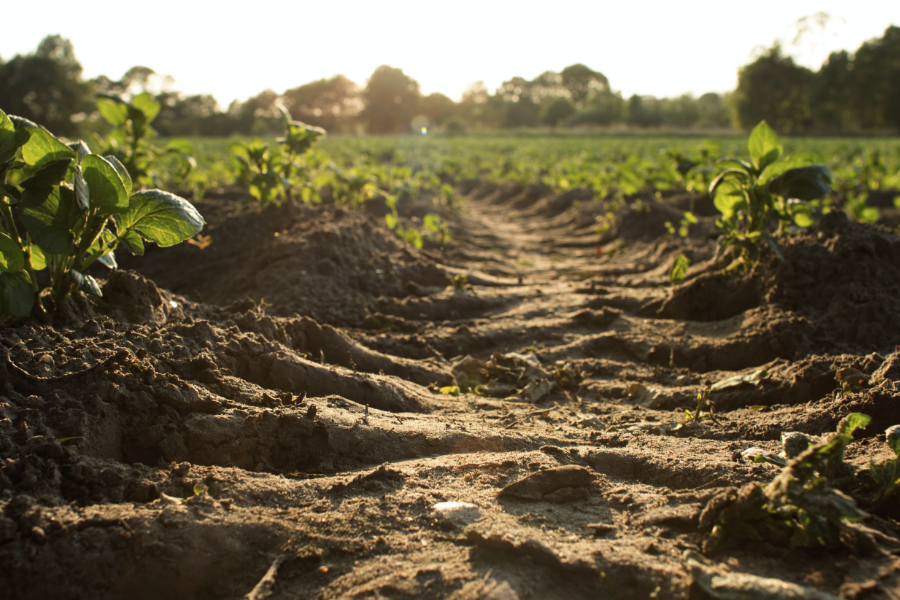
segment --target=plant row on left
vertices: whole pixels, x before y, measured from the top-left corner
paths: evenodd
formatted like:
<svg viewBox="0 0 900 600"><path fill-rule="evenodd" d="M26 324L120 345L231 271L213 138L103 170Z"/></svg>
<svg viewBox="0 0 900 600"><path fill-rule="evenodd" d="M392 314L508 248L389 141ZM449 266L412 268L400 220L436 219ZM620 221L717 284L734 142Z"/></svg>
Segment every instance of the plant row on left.
<svg viewBox="0 0 900 600"><path fill-rule="evenodd" d="M59 308L73 289L97 296L102 294L98 282L86 272L96 261L110 268L116 268L115 251L120 247L136 255L143 255L145 241L165 247L179 243L201 232L206 222L193 205L183 198L158 189L136 190L127 170L116 157L93 154L84 142L65 143L43 127L23 118L7 115L0 110L0 300L0 315L20 317L30 313L36 302L42 310Z"/></svg>

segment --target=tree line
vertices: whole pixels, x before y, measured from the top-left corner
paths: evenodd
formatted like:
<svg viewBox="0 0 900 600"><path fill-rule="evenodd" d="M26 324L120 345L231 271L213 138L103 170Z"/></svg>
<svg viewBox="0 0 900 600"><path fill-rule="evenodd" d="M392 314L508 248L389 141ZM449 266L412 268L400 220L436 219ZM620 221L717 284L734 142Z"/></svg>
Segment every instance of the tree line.
<svg viewBox="0 0 900 600"><path fill-rule="evenodd" d="M737 90L725 94L709 93L696 97L688 94L673 98L633 95L627 98L612 88L606 76L582 64L571 65L558 72L548 71L530 80L514 76L492 92L481 81L468 86L459 102L439 93L422 95L418 82L396 67L378 66L363 88L342 75L307 83L280 93L268 89L242 102L235 101L223 110L211 94L187 95L171 89L171 81L145 66L131 68L119 81L103 76L86 81L70 41L58 35L45 37L34 52L0 62L0 109L37 121L60 135L82 135L104 127L93 106L96 93L130 95L151 90L163 107L153 125L162 136L195 136L262 135L281 131L279 105L285 106L295 118L333 132L387 134L428 127L452 133L540 127L565 128L620 125L637 128L749 128L763 119L784 133L821 132L835 133L900 131L900 28L891 25L882 37L865 43L854 52L834 52L817 72L798 65L776 44L739 70Z"/></svg>

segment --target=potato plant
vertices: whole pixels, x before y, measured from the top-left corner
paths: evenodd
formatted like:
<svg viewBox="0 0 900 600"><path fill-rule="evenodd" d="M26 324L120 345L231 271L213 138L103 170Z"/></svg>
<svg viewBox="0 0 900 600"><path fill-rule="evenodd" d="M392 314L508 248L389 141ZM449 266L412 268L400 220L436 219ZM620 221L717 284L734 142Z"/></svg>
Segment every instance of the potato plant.
<svg viewBox="0 0 900 600"><path fill-rule="evenodd" d="M316 189L311 184L311 170L307 160L312 147L318 139L326 135L325 130L292 119L288 111L282 108L285 125L285 135L272 146L256 139L249 143L235 142L230 146L237 168L238 181L248 185L250 196L262 205L295 200L295 190L301 190L301 199L305 202L311 201Z"/></svg>
<svg viewBox="0 0 900 600"><path fill-rule="evenodd" d="M113 269L116 265L114 253L120 246L137 255L143 254L145 241L169 247L198 234L205 224L203 218L187 200L161 190L133 190L133 181L125 166L115 157L93 154L82 141L66 144L44 128L24 119L8 116L0 110L0 211L2 218L0 229L0 314L20 317L29 314L37 298L44 299L39 273L46 271L50 280L47 309L59 308L73 289L96 295L102 295L99 283L85 271L96 261Z"/></svg>
<svg viewBox="0 0 900 600"><path fill-rule="evenodd" d="M813 223L813 207L810 201L819 200L831 192L831 172L825 164L814 163L814 154L803 152L782 157L783 147L777 135L764 120L751 132L749 140L750 162L735 158L723 159L718 165L725 168L710 185L716 207L723 215L716 223L723 233L719 241L720 252L733 247L738 254L731 268L755 264L759 260L762 243L766 245L781 259L782 257L775 235L783 233L788 226L807 227Z"/></svg>
<svg viewBox="0 0 900 600"><path fill-rule="evenodd" d="M105 139L97 136L96 140L101 149L101 154L116 157L124 166L133 182L143 185L155 184L160 185L157 167L164 156L174 156L179 164L177 178L183 182L196 166L192 144L186 140L171 140L163 151L149 143L148 138L155 134L151 124L158 114L161 107L149 93L144 92L136 96L129 102L118 96L107 94L99 94L96 103L99 113L114 128Z"/></svg>

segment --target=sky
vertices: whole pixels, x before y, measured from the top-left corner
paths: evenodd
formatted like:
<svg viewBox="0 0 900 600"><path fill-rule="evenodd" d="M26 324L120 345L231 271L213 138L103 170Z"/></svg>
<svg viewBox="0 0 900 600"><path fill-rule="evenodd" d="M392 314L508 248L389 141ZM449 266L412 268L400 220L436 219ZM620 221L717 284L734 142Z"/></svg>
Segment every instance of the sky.
<svg viewBox="0 0 900 600"><path fill-rule="evenodd" d="M753 2L646 0L642 2L553 0L457 0L453 2L378 0L211 2L193 0L141 2L97 0L83 3L44 0L39 3L16 2L4 9L5 22L24 25L4 28L0 41L0 58L32 52L44 36L57 33L71 40L87 79L103 74L118 80L131 66L140 65L174 78L173 88L187 94L212 93L223 107L271 88L277 92L341 73L362 86L378 65L397 67L419 82L422 93L441 92L457 101L470 83L483 80L491 92L511 76L530 78L580 62L606 75L615 91L660 97L730 91L735 88L738 68L778 40L799 63L816 70L834 49L856 50L865 40L880 37L890 24L900 25L900 1L757 0ZM796 41L799 20L823 12L831 16L824 27L807 18L808 31Z"/></svg>

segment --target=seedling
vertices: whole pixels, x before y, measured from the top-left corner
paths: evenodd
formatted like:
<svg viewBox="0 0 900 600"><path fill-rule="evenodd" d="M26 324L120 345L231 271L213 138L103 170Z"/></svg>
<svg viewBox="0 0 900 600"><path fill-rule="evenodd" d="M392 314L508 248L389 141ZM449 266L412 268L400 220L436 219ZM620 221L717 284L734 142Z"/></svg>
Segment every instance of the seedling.
<svg viewBox="0 0 900 600"><path fill-rule="evenodd" d="M782 145L775 132L763 121L752 130L749 140L750 161L734 158L718 161L723 170L710 185L710 194L714 196L714 204L723 216L715 222L724 234L719 239L719 254L733 247L738 254L729 269L751 266L760 259L761 244L766 244L779 259L783 259L780 247L774 236L785 232L786 226L807 227L813 223L813 209L810 202L822 198L831 192L831 173L826 165L813 163L814 157L808 153L797 153L782 158ZM774 223L777 230L771 231Z"/></svg>
<svg viewBox="0 0 900 600"><path fill-rule="evenodd" d="M674 285L683 281L689 269L691 262L689 258L681 252L675 259L672 266L669 271L669 279L671 284Z"/></svg>
<svg viewBox="0 0 900 600"><path fill-rule="evenodd" d="M312 147L318 139L326 135L325 130L292 119L290 113L283 107L279 107L283 116L285 127L285 136L276 140L276 145L271 147L257 139L249 143L235 142L230 146L237 168L238 181L248 185L250 197L263 206L272 203L279 204L283 201L291 202L294 198L295 190L301 190L301 197L304 202L311 202L317 198L317 191L312 187L309 161Z"/></svg>
<svg viewBox="0 0 900 600"><path fill-rule="evenodd" d="M3 220L0 230L0 315L23 316L29 314L41 290L36 273L46 269L50 274L50 309L59 308L73 288L97 296L102 295L98 282L85 271L96 261L110 268L116 268L114 251L121 246L138 256L144 253L144 240L170 247L198 234L206 222L187 200L161 190L132 191L132 178L119 159L92 154L84 142L65 144L44 128L24 119L8 116L0 110L0 210ZM6 183L9 174L14 174L18 184Z"/></svg>
<svg viewBox="0 0 900 600"><path fill-rule="evenodd" d="M468 282L468 276L465 274L458 274L451 276L450 274L446 274L445 276L452 287L459 290L463 289Z"/></svg>
<svg viewBox="0 0 900 600"><path fill-rule="evenodd" d="M737 492L730 492L711 501L701 517L701 524L713 525L710 543L715 544L729 537L741 539L766 540L776 544L789 544L796 547L839 548L848 545L858 548L872 543L863 532L847 530L845 523L861 520L867 516L849 496L831 487L828 483L853 471L843 462L844 452L855 430L865 427L872 420L867 415L852 413L839 422L836 432L820 443L812 445L788 462L784 469L765 487L754 484L747 485Z"/></svg>
<svg viewBox="0 0 900 600"><path fill-rule="evenodd" d="M699 392L697 396L697 403L694 410L685 410L684 420L687 422L698 422L705 419L711 419L712 417L711 413L707 411L704 411L709 400L709 396L711 392L711 387L709 386Z"/></svg>
<svg viewBox="0 0 900 600"><path fill-rule="evenodd" d="M893 425L886 430L886 443L896 456L880 464L871 463L868 469L859 473L860 478L867 487L874 490L872 501L872 510L876 510L884 505L887 500L900 488L900 425Z"/></svg>
<svg viewBox="0 0 900 600"><path fill-rule="evenodd" d="M863 372L851 367L845 367L838 370L835 375L835 379L841 385L837 391L838 397L843 399L845 393L848 389L851 391L858 391L868 385L869 379Z"/></svg>

